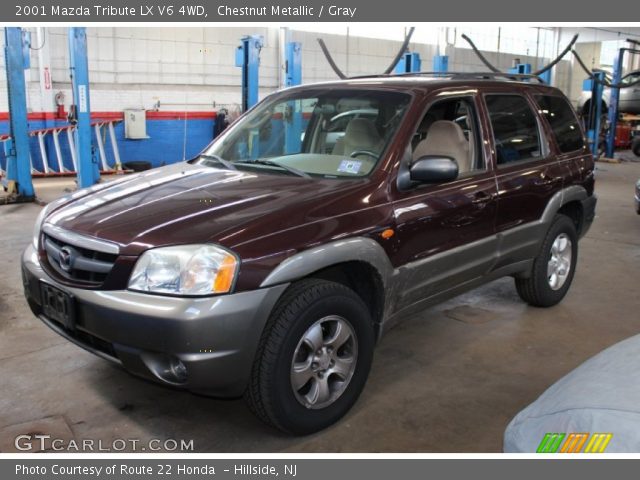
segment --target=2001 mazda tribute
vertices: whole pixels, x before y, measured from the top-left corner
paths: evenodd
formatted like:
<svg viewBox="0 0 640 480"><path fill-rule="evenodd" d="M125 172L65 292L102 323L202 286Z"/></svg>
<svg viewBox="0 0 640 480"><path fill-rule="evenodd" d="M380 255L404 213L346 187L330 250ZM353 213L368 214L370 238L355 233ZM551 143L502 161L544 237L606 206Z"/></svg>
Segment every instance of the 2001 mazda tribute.
<svg viewBox="0 0 640 480"><path fill-rule="evenodd" d="M357 400L369 373L375 343L392 323L432 304L502 276L514 276L518 294L531 305L548 308L566 295L577 267L578 241L595 218L594 164L573 109L557 88L483 73L366 78L297 87L272 94L231 126L195 159L133 175L76 192L46 206L38 218L32 242L22 259L25 294L33 313L61 336L137 375L196 392L220 396L245 396L253 411L265 422L300 435L322 429L341 418Z"/></svg>

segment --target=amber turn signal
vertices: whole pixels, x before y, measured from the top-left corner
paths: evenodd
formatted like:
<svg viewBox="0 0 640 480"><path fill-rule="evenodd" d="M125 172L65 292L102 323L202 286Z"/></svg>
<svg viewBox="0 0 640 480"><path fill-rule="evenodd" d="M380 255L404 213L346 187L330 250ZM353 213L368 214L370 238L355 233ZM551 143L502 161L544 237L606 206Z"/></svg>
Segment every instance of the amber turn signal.
<svg viewBox="0 0 640 480"><path fill-rule="evenodd" d="M383 239L388 239L392 237L395 233L393 229L386 229L380 234Z"/></svg>
<svg viewBox="0 0 640 480"><path fill-rule="evenodd" d="M226 293L230 291L232 286L237 264L236 258L232 255L226 255L219 268L213 286L213 293Z"/></svg>

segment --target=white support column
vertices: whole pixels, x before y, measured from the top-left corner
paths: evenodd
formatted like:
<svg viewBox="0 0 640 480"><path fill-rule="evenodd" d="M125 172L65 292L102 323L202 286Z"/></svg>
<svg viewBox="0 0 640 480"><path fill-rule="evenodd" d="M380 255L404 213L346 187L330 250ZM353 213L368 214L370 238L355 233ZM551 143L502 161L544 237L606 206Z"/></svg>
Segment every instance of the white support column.
<svg viewBox="0 0 640 480"><path fill-rule="evenodd" d="M43 165L43 169L46 174L50 173L50 168L48 162L48 158L44 141L46 133L44 132L38 132L37 137Z"/></svg>
<svg viewBox="0 0 640 480"><path fill-rule="evenodd" d="M105 124L100 123L96 123L94 127L95 131L96 139L98 146L99 153L102 167L103 171L110 171L111 169L107 163L103 140L102 139L102 126Z"/></svg>
<svg viewBox="0 0 640 480"><path fill-rule="evenodd" d="M31 154L31 153L29 154L31 173L34 174L39 174L43 172L38 171L33 165L33 160Z"/></svg>
<svg viewBox="0 0 640 480"><path fill-rule="evenodd" d="M55 109L54 97L52 83L51 61L50 50L50 41L48 28L39 26L36 30L36 44L34 48L41 47L37 50L39 71L39 82L42 110L47 113L53 113Z"/></svg>
<svg viewBox="0 0 640 480"><path fill-rule="evenodd" d="M59 167L59 172L62 173L66 172L67 170L64 165L60 146L59 139L59 134L61 130L53 130L52 133L57 162Z"/></svg>
<svg viewBox="0 0 640 480"><path fill-rule="evenodd" d="M72 159L73 167L73 171L76 172L78 171L77 158L75 147L74 136L73 138L74 128L69 128L65 131L67 132L67 137L70 150Z"/></svg>
<svg viewBox="0 0 640 480"><path fill-rule="evenodd" d="M114 129L114 122L112 121L108 123L109 134L113 153L115 161L114 167L116 171L122 170L121 162L117 140Z"/></svg>
<svg viewBox="0 0 640 480"><path fill-rule="evenodd" d="M551 54L551 58L556 58L560 53L562 48L561 43L563 35L562 34L562 27L558 27L554 29L554 39L555 53ZM565 93L570 97L571 83L572 80L571 75L573 70L574 62L574 55L569 56L564 58L571 62L571 68L569 69L568 88L570 90ZM550 85L554 86L558 86L557 82L556 68L552 68L550 80Z"/></svg>

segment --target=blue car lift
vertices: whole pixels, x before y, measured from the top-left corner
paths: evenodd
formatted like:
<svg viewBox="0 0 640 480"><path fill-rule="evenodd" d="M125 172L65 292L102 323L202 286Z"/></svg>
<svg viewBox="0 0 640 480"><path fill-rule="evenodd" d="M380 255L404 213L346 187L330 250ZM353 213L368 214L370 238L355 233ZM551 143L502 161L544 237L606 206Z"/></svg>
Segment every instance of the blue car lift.
<svg viewBox="0 0 640 480"><path fill-rule="evenodd" d="M516 63L512 68L508 69L508 73L513 74L525 75L529 75L533 72L531 64L527 63ZM539 78L545 82L543 83L550 84L551 82L551 69L550 69L538 75Z"/></svg>
<svg viewBox="0 0 640 480"><path fill-rule="evenodd" d="M527 64L520 63L516 63L513 67L508 69L508 73L513 74L531 74L532 70L532 68L531 64L525 63Z"/></svg>
<svg viewBox="0 0 640 480"><path fill-rule="evenodd" d="M242 111L244 112L250 109L258 102L259 84L259 67L260 61L259 57L263 44L263 37L260 35L249 35L241 38L241 44L236 51L236 66L242 68Z"/></svg>
<svg viewBox="0 0 640 480"><path fill-rule="evenodd" d="M545 84L550 85L551 83L551 75L552 69L550 69L538 75L539 78L543 80Z"/></svg>
<svg viewBox="0 0 640 480"><path fill-rule="evenodd" d="M263 46L263 37L260 35L249 35L241 38L241 44L236 50L235 62L237 67L241 67L242 103L241 109L243 113L250 109L258 102L259 92L259 78L260 52ZM258 129L254 129L250 133L248 140L248 144L241 142L236 146L239 150L238 155L241 157L247 157L247 150L251 159L257 159L259 156L260 141Z"/></svg>
<svg viewBox="0 0 640 480"><path fill-rule="evenodd" d="M421 59L419 53L415 52L406 52L400 59L396 65L395 69L395 73L400 74L404 73L421 72Z"/></svg>
<svg viewBox="0 0 640 480"><path fill-rule="evenodd" d="M602 113L602 100L604 87L602 83L605 79L605 72L593 72L593 78L589 78L583 81L583 91L587 91L591 93L591 100L590 105L593 110L587 118L588 124L585 126L589 145L594 156L599 157L599 142L601 126Z"/></svg>
<svg viewBox="0 0 640 480"><path fill-rule="evenodd" d="M70 74L72 86L73 100L75 107L75 114L76 128L74 133L75 147L77 162L77 172L78 188L90 187L99 181L100 177L98 162L93 154L91 126L87 44L86 29L82 27L70 27L68 35L70 63Z"/></svg>
<svg viewBox="0 0 640 480"><path fill-rule="evenodd" d="M292 154L301 152L302 136L302 106L300 100L295 100L288 103L284 117L285 127L285 154ZM302 48L300 42L287 42L285 46L285 53L286 59L285 64L286 68L285 87L291 87L302 84Z"/></svg>
<svg viewBox="0 0 640 480"><path fill-rule="evenodd" d="M615 140L619 109L619 88L611 88L608 116L609 124L609 129L606 141L606 156L609 158L613 158L615 147ZM625 52L636 55L640 54L640 50L629 48L621 48L618 53L615 59L612 80L612 84L616 85L621 82L623 74L624 56Z"/></svg>
<svg viewBox="0 0 640 480"><path fill-rule="evenodd" d="M508 70L508 73L513 74L531 74L532 70L532 68L531 64L526 64L518 63Z"/></svg>
<svg viewBox="0 0 640 480"><path fill-rule="evenodd" d="M30 155L27 116L27 105L25 75L25 69L29 68L29 53L30 45L28 32L24 31L18 27L5 27L5 59L9 105L10 137L5 143L6 165L7 178L3 180L3 186L8 190L10 197L5 202L31 201L35 199L35 195L31 175Z"/></svg>
<svg viewBox="0 0 640 480"><path fill-rule="evenodd" d="M449 57L446 55L435 55L433 58L433 71L436 72L440 72L444 73L448 72L448 63Z"/></svg>

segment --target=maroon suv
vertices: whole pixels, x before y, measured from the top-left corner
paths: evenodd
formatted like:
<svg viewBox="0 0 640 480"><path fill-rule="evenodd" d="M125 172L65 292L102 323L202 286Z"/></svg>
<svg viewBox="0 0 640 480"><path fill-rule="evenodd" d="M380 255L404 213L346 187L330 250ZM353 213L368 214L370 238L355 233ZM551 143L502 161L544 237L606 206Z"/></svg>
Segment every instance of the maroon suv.
<svg viewBox="0 0 640 480"><path fill-rule="evenodd" d="M291 88L269 96L242 117L193 160L133 175L77 192L46 206L37 221L32 242L22 259L25 292L33 313L61 336L135 374L169 385L216 396L245 396L254 412L265 421L290 433L310 433L334 423L351 408L365 385L376 343L390 325L437 302L500 277L513 276L519 296L538 308L555 305L566 295L575 272L579 240L595 218L594 164L573 109L560 91L530 79L480 74L442 74L365 78Z"/></svg>

